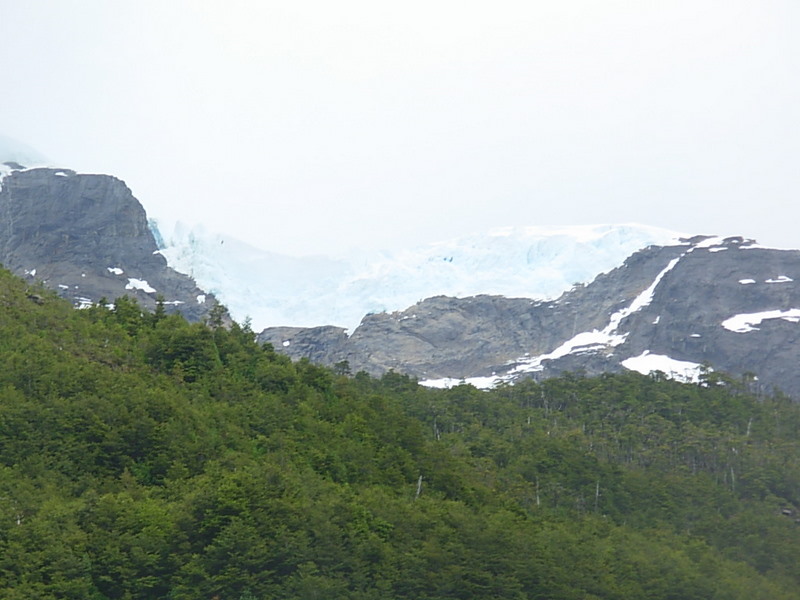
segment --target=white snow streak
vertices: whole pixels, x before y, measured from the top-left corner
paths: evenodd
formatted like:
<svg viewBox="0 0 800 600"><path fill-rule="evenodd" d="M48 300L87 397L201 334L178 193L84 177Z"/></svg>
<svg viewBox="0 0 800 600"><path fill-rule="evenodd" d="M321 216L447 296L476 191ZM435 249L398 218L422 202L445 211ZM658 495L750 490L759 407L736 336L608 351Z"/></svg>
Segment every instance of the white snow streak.
<svg viewBox="0 0 800 600"><path fill-rule="evenodd" d="M739 314L729 318L722 322L721 326L730 331L737 333L746 333L759 330L758 326L764 321L771 319L780 319L794 323L800 322L800 308L795 308L784 311L775 310L753 313Z"/></svg>
<svg viewBox="0 0 800 600"><path fill-rule="evenodd" d="M684 253L670 261L664 269L658 274L649 287L642 292L633 300L629 306L611 315L608 325L601 331L595 330L578 334L549 353L530 358L520 357L518 366L513 369L510 374L535 372L543 370L542 361L557 359L567 355L601 350L605 348L618 346L625 341L627 334L618 334L617 330L622 320L645 307L651 303L655 290L665 275L672 270L686 253Z"/></svg>

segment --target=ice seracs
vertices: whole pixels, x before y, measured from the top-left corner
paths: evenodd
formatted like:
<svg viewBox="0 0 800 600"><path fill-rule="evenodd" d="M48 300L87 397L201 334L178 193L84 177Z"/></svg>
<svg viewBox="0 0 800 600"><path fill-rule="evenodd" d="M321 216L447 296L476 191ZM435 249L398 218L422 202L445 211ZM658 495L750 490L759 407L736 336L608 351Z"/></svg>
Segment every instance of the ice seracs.
<svg viewBox="0 0 800 600"><path fill-rule="evenodd" d="M15 170L23 170L29 168L48 166L50 162L44 156L29 146L6 136L0 135L0 190L2 190L3 184L3 180Z"/></svg>
<svg viewBox="0 0 800 600"><path fill-rule="evenodd" d="M28 168L32 167L49 166L49 160L36 150L29 146L15 139L0 134L0 164L11 162Z"/></svg>
<svg viewBox="0 0 800 600"><path fill-rule="evenodd" d="M365 314L399 311L423 299L438 295L461 297L483 294L549 299L557 297L576 283L587 283L599 274L617 267L633 252L650 245L679 244L677 232L638 225L605 225L555 228L531 227L509 227L398 252L374 252L334 259L327 257L291 257L259 249L229 237L179 223L169 231L161 231L158 223L152 220L151 225L169 266L194 277L200 287L215 294L237 320L249 315L256 330L271 326L302 326L337 325L353 331Z"/></svg>

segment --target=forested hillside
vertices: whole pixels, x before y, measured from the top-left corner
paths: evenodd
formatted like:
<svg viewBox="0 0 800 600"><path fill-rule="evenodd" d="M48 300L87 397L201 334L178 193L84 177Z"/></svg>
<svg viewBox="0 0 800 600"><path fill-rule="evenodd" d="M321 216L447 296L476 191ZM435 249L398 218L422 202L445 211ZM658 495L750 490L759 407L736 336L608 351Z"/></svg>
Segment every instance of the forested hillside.
<svg viewBox="0 0 800 600"><path fill-rule="evenodd" d="M795 599L800 588L800 408L784 395L760 396L755 382L709 373L701 385L688 385L632 373L591 378L574 375L483 392L464 385L448 390L423 389L413 379L391 372L378 379L350 371L344 362L331 371L305 361L295 362L255 343L248 327L223 328L214 313L207 325L191 324L160 309L151 315L127 298L78 312L54 295L1 272L0 277L0 597L10 600L81 599L261 600L274 599L620 599Z"/></svg>

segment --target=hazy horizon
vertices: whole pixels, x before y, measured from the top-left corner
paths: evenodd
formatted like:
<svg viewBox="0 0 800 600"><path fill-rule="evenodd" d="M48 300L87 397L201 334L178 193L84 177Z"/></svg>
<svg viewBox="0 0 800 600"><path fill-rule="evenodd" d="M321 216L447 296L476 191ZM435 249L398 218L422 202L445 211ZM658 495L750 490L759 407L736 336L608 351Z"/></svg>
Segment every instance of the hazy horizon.
<svg viewBox="0 0 800 600"><path fill-rule="evenodd" d="M779 247L800 247L797 233L800 144L800 42L794 32L800 5L786 1L702 0L653 6L630 1L500 2L410 2L392 6L369 2L272 2L152 1L108 3L99 0L5 3L0 21L0 49L6 64L0 97L0 134L19 140L65 168L114 175L125 181L150 214L163 222L197 223L265 249L293 255L315 254L341 247L377 249L406 247L510 225L553 226L632 222L697 234L739 234Z"/></svg>

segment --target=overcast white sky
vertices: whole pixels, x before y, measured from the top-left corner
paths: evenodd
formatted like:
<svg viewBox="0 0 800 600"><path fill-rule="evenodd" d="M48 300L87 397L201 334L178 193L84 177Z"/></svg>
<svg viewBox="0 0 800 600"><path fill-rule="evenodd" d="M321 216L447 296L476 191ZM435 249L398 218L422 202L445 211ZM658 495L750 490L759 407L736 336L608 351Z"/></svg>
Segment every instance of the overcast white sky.
<svg viewBox="0 0 800 600"><path fill-rule="evenodd" d="M0 0L0 133L31 145L60 166L123 178L152 216L202 223L268 249L295 254L336 251L346 247L395 248L505 225L551 225L638 222L694 233L738 233L772 245L800 247L800 3L796 0L627 0L427 1L63 0Z"/></svg>

